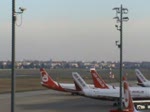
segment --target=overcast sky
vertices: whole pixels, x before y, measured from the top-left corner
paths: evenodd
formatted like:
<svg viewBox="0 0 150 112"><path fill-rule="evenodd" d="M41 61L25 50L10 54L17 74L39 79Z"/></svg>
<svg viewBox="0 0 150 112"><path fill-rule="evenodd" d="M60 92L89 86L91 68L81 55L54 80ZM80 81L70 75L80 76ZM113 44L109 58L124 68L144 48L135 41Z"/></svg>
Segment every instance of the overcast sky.
<svg viewBox="0 0 150 112"><path fill-rule="evenodd" d="M119 50L115 44L115 41L120 39L119 32L115 28L116 21L112 19L115 15L115 11L111 9L115 7L120 7L121 3L125 7L129 9L129 13L126 15L131 19L127 22L123 22L123 61L150 61L150 7L149 9L150 0L16 0L16 10L17 12L19 7L23 7L27 8L23 15L23 24L19 27L16 26L16 60L21 60L25 59L34 60L60 60L73 61L73 60L80 61L119 61ZM11 10L12 0L0 0L0 15L0 60L11 60ZM21 17L18 15L16 24L20 24Z"/></svg>

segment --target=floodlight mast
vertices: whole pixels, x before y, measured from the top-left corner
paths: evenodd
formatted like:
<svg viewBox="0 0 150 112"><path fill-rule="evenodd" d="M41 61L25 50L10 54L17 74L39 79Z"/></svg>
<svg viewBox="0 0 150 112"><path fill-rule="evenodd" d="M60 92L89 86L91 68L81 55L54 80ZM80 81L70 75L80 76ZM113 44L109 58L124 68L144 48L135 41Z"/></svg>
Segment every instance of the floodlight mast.
<svg viewBox="0 0 150 112"><path fill-rule="evenodd" d="M15 112L15 88L16 82L15 84L16 80L15 82L16 79L15 74L15 23L16 19L15 12L15 0L12 0L12 58L11 56L12 60L11 65L12 65L11 70L11 112Z"/></svg>
<svg viewBox="0 0 150 112"><path fill-rule="evenodd" d="M16 12L15 9L15 0L12 0L12 53L11 60L12 58L11 67L11 112L15 112L15 91L16 81L15 66L15 28L16 18L17 14L22 14L25 9L26 8L20 8L22 7L18 8L21 10L18 12Z"/></svg>
<svg viewBox="0 0 150 112"><path fill-rule="evenodd" d="M115 28L116 27L119 32L120 30L120 41L119 45L117 40L116 46L117 45L119 49L120 47L120 93L119 104L119 108L118 106L119 110L123 110L122 101L123 97L122 99L122 77L123 73L122 75L123 65L122 61L123 57L123 21L125 21L125 22L129 20L129 18L127 17L123 17L123 14L127 14L128 13L128 9L127 8L123 8L122 3L120 7L116 7L112 9L116 11L116 17L112 18L115 19L116 19L117 23L120 23L119 29L117 24L116 26L115 24ZM120 14L120 17L118 17L118 14Z"/></svg>

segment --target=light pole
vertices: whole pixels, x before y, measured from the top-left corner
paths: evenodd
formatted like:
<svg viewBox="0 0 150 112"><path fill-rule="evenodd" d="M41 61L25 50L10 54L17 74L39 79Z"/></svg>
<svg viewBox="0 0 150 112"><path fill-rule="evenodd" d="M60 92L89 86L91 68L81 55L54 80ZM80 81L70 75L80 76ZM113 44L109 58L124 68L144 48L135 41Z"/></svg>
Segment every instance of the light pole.
<svg viewBox="0 0 150 112"><path fill-rule="evenodd" d="M122 54L123 48L123 23L124 21L128 21L130 19L127 17L123 17L123 14L127 14L128 13L128 9L127 8L123 8L122 4L120 7L116 7L112 9L116 11L116 16L112 19L116 19L117 23L120 23L120 26L116 25L115 25L118 31L119 29L120 33L120 45L117 40L116 42L116 46L117 45L119 49L120 47L120 98L119 105L120 103L119 107L119 111L120 110L124 109L122 107L122 71L123 65L122 61L123 53ZM117 15L120 14L120 17Z"/></svg>
<svg viewBox="0 0 150 112"><path fill-rule="evenodd" d="M15 0L12 0L12 58L11 56L12 60L12 65L11 70L12 68L11 73L11 112L15 112L15 84L16 86L15 81L16 77L15 76L15 23L16 19L15 14Z"/></svg>
<svg viewBox="0 0 150 112"><path fill-rule="evenodd" d="M17 14L22 14L25 9L20 7L19 9L21 10L18 12L15 11L15 0L12 0L12 53L11 60L12 58L11 66L12 64L11 69L11 112L15 112L15 91L16 81L15 66L15 28L16 18Z"/></svg>

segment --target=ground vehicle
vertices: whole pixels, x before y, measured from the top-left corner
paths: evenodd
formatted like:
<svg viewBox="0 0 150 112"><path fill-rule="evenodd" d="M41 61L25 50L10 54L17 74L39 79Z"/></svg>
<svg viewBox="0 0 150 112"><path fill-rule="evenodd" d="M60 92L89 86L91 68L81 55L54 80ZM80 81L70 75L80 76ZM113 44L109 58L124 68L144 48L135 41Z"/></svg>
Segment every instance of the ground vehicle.
<svg viewBox="0 0 150 112"><path fill-rule="evenodd" d="M147 109L145 110L150 109L150 102L144 100L142 101L134 101L134 106L135 104L136 109L140 110L143 109Z"/></svg>

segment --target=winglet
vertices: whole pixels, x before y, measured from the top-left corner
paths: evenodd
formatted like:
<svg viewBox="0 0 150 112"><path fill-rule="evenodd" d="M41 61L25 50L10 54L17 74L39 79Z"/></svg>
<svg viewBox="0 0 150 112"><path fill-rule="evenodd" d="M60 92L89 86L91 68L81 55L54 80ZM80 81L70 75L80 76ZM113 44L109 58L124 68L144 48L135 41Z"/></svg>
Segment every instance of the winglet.
<svg viewBox="0 0 150 112"><path fill-rule="evenodd" d="M109 88L103 79L100 77L95 69L96 68L91 68L90 70L93 80L94 85L96 88L107 89Z"/></svg>

